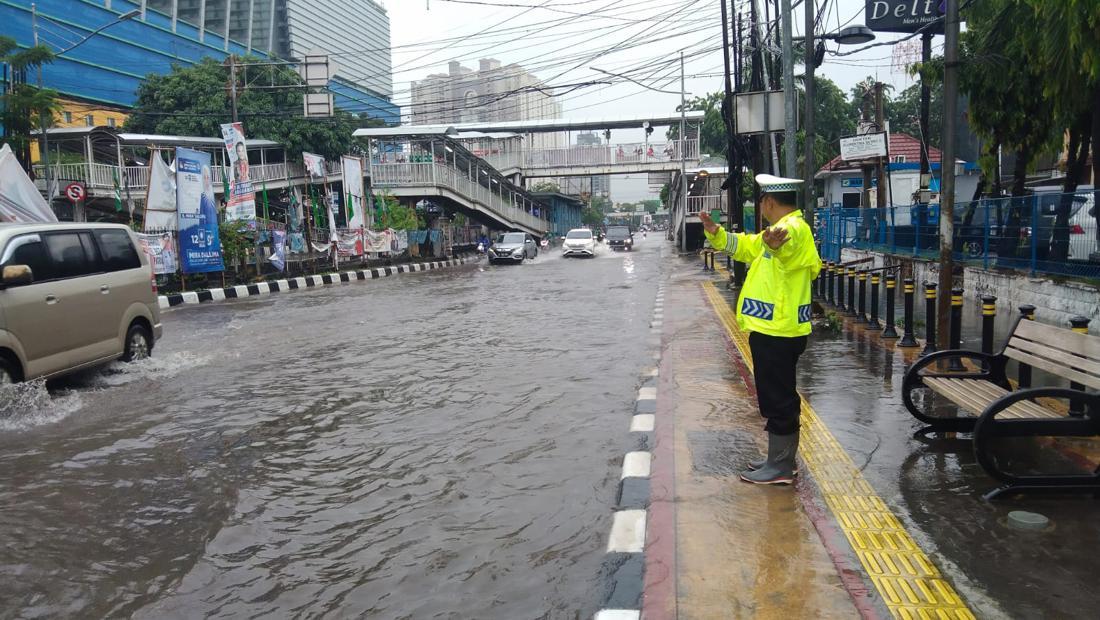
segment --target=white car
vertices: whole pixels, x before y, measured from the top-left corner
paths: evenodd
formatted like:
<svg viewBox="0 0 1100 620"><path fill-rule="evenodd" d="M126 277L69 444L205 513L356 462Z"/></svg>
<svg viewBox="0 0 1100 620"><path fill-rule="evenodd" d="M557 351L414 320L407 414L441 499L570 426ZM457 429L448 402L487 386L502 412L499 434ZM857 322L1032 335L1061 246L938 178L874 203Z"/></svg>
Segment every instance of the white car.
<svg viewBox="0 0 1100 620"><path fill-rule="evenodd" d="M563 257L580 256L594 257L596 249L596 240L591 230L586 228L572 229L568 232L563 243Z"/></svg>

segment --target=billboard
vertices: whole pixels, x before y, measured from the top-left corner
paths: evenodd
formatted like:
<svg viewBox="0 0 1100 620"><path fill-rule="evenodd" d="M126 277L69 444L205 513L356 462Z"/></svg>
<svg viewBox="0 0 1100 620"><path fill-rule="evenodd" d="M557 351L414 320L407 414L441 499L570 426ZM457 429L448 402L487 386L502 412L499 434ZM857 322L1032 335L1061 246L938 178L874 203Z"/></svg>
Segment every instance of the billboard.
<svg viewBox="0 0 1100 620"><path fill-rule="evenodd" d="M308 175L312 179L321 179L325 178L325 161L322 156L307 152L303 152L303 158L304 166Z"/></svg>
<svg viewBox="0 0 1100 620"><path fill-rule="evenodd" d="M221 125L222 136L228 153L231 170L229 176L230 195L226 197L226 221L232 221L240 220L248 222L251 229L255 227L256 214L254 190L250 178L248 157L242 124L238 122Z"/></svg>
<svg viewBox="0 0 1100 620"><path fill-rule="evenodd" d="M363 228L366 224L364 207L363 174L362 160L356 157L342 156L342 163L343 179L346 213L346 218L349 228Z"/></svg>
<svg viewBox="0 0 1100 620"><path fill-rule="evenodd" d="M179 147L176 150L176 163L177 169L176 190L179 236L179 251L183 273L199 273L223 271L224 267L221 253L217 210L215 206L210 154Z"/></svg>
<svg viewBox="0 0 1100 620"><path fill-rule="evenodd" d="M944 32L943 18L946 9L944 0L866 0L865 9L866 25L874 31L885 32L912 33L938 20L940 22L922 31L940 34Z"/></svg>
<svg viewBox="0 0 1100 620"><path fill-rule="evenodd" d="M736 129L738 134L743 135L771 132L782 132L785 128L785 100L784 91L775 91L743 93L735 95L735 105L737 125ZM765 128L765 107L768 111L767 126Z"/></svg>

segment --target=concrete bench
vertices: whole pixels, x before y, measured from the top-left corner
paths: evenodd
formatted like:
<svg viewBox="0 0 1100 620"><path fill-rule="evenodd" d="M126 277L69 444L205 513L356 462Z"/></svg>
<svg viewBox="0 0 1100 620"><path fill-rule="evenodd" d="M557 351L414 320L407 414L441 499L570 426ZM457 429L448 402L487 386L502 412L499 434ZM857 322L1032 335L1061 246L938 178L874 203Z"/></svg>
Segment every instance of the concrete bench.
<svg viewBox="0 0 1100 620"><path fill-rule="evenodd" d="M907 370L903 383L903 402L912 415L929 425L923 432L972 432L976 459L988 473L1006 484L986 496L990 498L1006 491L1049 489L1100 491L1100 474L1056 475L1016 475L1000 468L990 449L994 439L1008 437L1080 437L1100 434L1100 378L1100 337L1018 318L1001 352L991 354L962 350L942 351L924 357ZM1009 359L1070 382L1069 387L1023 387L1015 390L1004 372ZM942 415L934 405L934 393L956 406L955 415ZM960 372L942 368L950 360L969 361Z"/></svg>

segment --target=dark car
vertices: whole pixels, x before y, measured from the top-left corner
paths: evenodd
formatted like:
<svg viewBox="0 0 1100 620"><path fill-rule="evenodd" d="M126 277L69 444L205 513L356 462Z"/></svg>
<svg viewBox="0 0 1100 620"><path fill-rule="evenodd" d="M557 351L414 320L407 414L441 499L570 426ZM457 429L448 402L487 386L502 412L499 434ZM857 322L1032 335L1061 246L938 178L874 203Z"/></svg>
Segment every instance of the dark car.
<svg viewBox="0 0 1100 620"><path fill-rule="evenodd" d="M504 262L520 263L527 259L534 259L538 254L537 245L531 235L520 232L518 233L505 233L498 235L488 251L489 263Z"/></svg>
<svg viewBox="0 0 1100 620"><path fill-rule="evenodd" d="M632 251L634 242L632 230L627 226L608 226L606 234L607 244L613 250L621 250Z"/></svg>

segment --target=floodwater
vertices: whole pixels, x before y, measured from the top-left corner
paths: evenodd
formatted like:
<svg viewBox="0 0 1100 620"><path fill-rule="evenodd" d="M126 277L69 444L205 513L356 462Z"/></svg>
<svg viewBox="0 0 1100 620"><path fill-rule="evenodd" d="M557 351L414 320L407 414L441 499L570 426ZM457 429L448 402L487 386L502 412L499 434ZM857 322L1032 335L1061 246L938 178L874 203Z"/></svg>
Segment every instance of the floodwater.
<svg viewBox="0 0 1100 620"><path fill-rule="evenodd" d="M164 317L165 335L150 360L131 366L116 365L52 383L18 386L0 395L0 618L81 617L191 618L196 617L583 618L593 615L604 587L598 580L638 378L649 357L645 338L661 268L655 237L634 253L565 260L553 250L521 266L474 266L168 311Z"/></svg>

